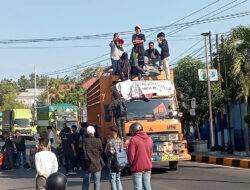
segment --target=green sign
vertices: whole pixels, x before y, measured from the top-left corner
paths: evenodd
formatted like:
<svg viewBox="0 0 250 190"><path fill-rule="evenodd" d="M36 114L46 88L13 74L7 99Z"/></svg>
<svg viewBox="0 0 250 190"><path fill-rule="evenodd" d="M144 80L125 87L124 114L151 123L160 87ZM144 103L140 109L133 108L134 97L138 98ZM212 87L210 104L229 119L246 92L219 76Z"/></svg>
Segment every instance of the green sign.
<svg viewBox="0 0 250 190"><path fill-rule="evenodd" d="M199 69L198 71L199 81L207 81L207 73L206 69ZM209 69L210 82L211 81L218 81L218 73L216 69Z"/></svg>

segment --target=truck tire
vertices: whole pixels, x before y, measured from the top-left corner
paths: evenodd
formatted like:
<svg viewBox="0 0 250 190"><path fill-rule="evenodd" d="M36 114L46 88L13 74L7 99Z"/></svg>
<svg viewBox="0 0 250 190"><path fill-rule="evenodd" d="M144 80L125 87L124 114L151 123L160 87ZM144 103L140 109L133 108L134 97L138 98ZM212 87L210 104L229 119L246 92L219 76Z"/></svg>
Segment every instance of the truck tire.
<svg viewBox="0 0 250 190"><path fill-rule="evenodd" d="M170 170L174 170L174 171L178 170L178 161L171 161L170 160L169 165Z"/></svg>

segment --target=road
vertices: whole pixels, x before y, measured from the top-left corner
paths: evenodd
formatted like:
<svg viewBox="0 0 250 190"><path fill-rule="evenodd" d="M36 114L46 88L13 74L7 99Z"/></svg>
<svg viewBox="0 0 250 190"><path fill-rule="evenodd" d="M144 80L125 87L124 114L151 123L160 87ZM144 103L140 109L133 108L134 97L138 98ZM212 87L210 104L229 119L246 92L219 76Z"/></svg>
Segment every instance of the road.
<svg viewBox="0 0 250 190"><path fill-rule="evenodd" d="M166 168L163 167L154 169L152 176L152 189L159 190L214 190L218 189L223 190L234 190L238 189L243 190L250 190L250 169L233 168L215 165L211 165L207 164L191 162L181 162L178 171L170 171ZM29 190L34 189L34 181L35 171L33 170L27 171L23 169L13 170L15 171L5 172L0 172L0 178L1 190ZM76 176L68 178L68 190L77 190L81 189L82 181L80 173ZM124 188L128 190L132 189L132 183L131 176L123 176L122 181ZM101 184L102 190L109 190L110 188L109 182L108 182L106 177L103 177Z"/></svg>

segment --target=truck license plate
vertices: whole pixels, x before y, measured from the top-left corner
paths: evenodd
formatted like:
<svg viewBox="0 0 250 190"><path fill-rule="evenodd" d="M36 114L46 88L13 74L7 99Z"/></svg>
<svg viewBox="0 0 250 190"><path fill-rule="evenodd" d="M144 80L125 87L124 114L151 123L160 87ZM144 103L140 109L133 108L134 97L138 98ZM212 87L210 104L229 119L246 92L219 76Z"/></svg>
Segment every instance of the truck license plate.
<svg viewBox="0 0 250 190"><path fill-rule="evenodd" d="M175 155L171 156L167 155L163 155L162 160L165 161L175 161L179 160L179 155Z"/></svg>

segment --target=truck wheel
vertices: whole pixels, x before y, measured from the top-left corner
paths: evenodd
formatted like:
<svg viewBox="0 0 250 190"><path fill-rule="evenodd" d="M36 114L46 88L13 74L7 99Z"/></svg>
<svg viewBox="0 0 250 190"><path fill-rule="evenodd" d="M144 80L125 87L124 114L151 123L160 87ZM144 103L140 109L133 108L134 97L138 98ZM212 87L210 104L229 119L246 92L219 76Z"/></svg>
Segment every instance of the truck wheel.
<svg viewBox="0 0 250 190"><path fill-rule="evenodd" d="M170 170L176 170L174 171L178 170L178 161L171 161L170 160L169 165Z"/></svg>

